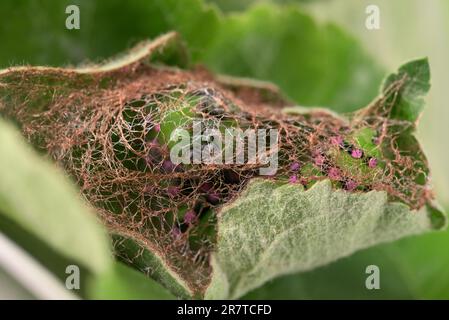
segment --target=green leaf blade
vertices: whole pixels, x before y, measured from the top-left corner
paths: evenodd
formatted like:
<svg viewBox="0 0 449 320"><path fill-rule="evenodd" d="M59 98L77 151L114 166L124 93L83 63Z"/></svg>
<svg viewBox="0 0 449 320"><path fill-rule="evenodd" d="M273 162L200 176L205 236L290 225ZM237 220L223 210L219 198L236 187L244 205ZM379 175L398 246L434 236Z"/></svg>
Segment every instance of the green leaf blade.
<svg viewBox="0 0 449 320"><path fill-rule="evenodd" d="M89 292L89 298L93 299L102 300L106 299L111 300L173 300L176 298L159 284L153 280L145 276L141 273L120 263L114 263L111 269L100 276L90 285Z"/></svg>
<svg viewBox="0 0 449 320"><path fill-rule="evenodd" d="M390 88L399 82L399 90L395 92L397 96L391 97L396 100L394 103L394 107L391 111L391 117L395 119L399 119L412 122L416 122L422 112L425 103L423 97L430 90L430 70L427 57L409 62L400 67L397 73L391 74L386 78L383 86L382 93L387 94Z"/></svg>
<svg viewBox="0 0 449 320"><path fill-rule="evenodd" d="M296 185L287 185L277 186L271 181L256 180L251 183L243 195L232 204L224 208L220 215L218 233L217 250L213 260L214 271L210 289L206 294L206 298L237 298L267 281L281 274L310 270L367 247L384 242L392 241L407 235L416 234L433 229L426 209L413 213L406 205L399 203L388 203L386 193L374 191L367 193L349 193L342 191L333 191L329 181L319 182L306 191ZM214 296L219 292L222 296Z"/></svg>
<svg viewBox="0 0 449 320"><path fill-rule="evenodd" d="M295 6L280 6L265 3L253 6L247 11L226 16L223 20L214 41L204 57L207 65L215 71L238 76L250 77L274 82L292 99L302 105L330 107L337 111L352 111L366 104L377 95L378 84L384 75L382 70L365 54L356 41L336 26L331 24L318 24L312 17Z"/></svg>

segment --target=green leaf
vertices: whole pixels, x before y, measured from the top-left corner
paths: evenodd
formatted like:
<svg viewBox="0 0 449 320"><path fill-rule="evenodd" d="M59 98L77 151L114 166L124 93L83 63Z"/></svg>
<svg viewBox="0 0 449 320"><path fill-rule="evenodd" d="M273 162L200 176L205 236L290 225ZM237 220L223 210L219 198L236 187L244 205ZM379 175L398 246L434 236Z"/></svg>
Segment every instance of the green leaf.
<svg viewBox="0 0 449 320"><path fill-rule="evenodd" d="M110 264L109 243L106 233L97 220L94 214L80 198L73 185L57 170L47 162L38 157L11 126L0 118L0 212L8 219L16 223L65 257L72 258L95 273L103 271Z"/></svg>
<svg viewBox="0 0 449 320"><path fill-rule="evenodd" d="M329 181L318 183L305 192L299 185L277 185L273 182L255 180L235 202L222 208L218 224L218 243L212 257L212 280L206 292L206 298L236 298L276 276L290 272L310 270L369 246L404 236L442 227L445 223L444 215L427 205L418 212L412 212L404 203L389 203L386 192L350 193L333 190ZM173 40L174 34L170 34L156 40L155 44L145 44L117 63L81 70L70 70L46 68L15 68L0 73L3 87L3 104L7 113L20 115L23 111L22 104L37 114L50 105L44 102L62 92L69 94L82 88L95 92L121 80L131 81L146 71L174 70L161 68L150 69L146 64L155 52L163 51L165 45ZM207 269L189 270L186 265L171 266L165 262L161 248L155 248L151 234L143 236L145 229L135 229L128 233L126 221L122 226L110 216L106 220L112 232L137 240L144 239L126 257L140 255L145 258L137 267L145 271L149 269L148 273L178 295L196 297L203 293ZM383 96L369 107L358 112L351 118L351 125L370 120L372 115L379 115L379 119L387 119L391 114L385 114L386 106L397 100L387 100L408 87L410 82L395 81L393 87L385 92ZM408 143L397 147L415 155L423 172L428 173L424 157L414 136L411 128L399 136ZM366 149L373 149L373 132L361 130L356 133L355 140ZM37 83L43 86L34 95L26 87ZM17 91L20 103L8 101ZM358 165L362 163L348 156L352 162L348 166ZM150 255L142 254L141 247L145 247ZM72 85L81 81L81 88ZM31 113L28 117L35 118Z"/></svg>
<svg viewBox="0 0 449 320"><path fill-rule="evenodd" d="M0 114L16 122L20 127L28 121L23 119L17 119L17 109L26 110L26 118L45 111L51 103L52 95L60 90L67 96L77 91L87 90L90 86L95 85L97 89L104 89L114 85L115 81L128 77L123 71L135 67L144 67L148 62L155 63L168 62L184 65L185 51L177 33L172 32L164 35L151 42L145 41L123 55L104 64L75 69L68 69L45 67L19 67L0 70ZM178 275L173 272L158 252L146 250L141 256L141 262L145 264L141 269L147 274L154 278L180 297L191 297L193 292ZM140 239L140 235L136 237L121 233L116 230L109 230L113 233L117 233L124 236L120 243L116 248L116 254L123 258L131 253L135 258L143 248L130 239ZM38 248L28 239L20 232L22 242L26 243L27 248L33 250L37 249L40 253L44 251L42 247ZM59 220L52 217L52 212L45 218L50 219L54 225L62 224L61 220L67 222L66 218L61 216ZM41 225L36 224L33 231L43 234L49 231ZM33 140L33 145L40 150L44 148L39 138ZM39 88L34 96L30 96L30 87ZM52 253L44 253L53 260L57 260ZM5 224L9 229L12 224L0 222L0 228ZM137 269L141 266L138 261L132 261ZM84 230L81 230L76 236L83 237ZM63 262L57 261L57 270ZM107 246L106 255L112 254ZM72 206L71 210L80 210L76 206ZM21 81L22 76L26 77L28 81ZM69 223L67 227L72 227L76 223ZM84 237L85 241L92 241L88 237ZM11 176L19 175L11 171ZM20 228L24 221L19 221ZM40 188L41 192L45 192L44 188ZM99 247L103 244L97 241ZM65 232L62 227L60 233ZM66 200L60 197L59 201ZM48 238L54 235L49 233ZM46 197L51 199L51 194ZM29 166L33 165L32 160ZM148 248L147 244L143 247Z"/></svg>
<svg viewBox="0 0 449 320"><path fill-rule="evenodd" d="M0 37L3 49L0 53L0 68L8 67L12 65L23 64L61 66L69 64L77 64L85 62L97 62L121 52L140 41L155 37L170 31L178 31L189 46L193 59L201 56L204 50L212 40L219 23L217 12L212 8L203 4L201 0L151 0L130 0L124 5L122 1L118 0L103 1L99 0L61 0L56 2L51 0L43 0L38 3L31 1L22 1L6 0L0 2L0 11L9 13L0 27ZM64 11L68 5L78 5L80 10L80 30L70 30L65 27L65 22L68 15Z"/></svg>
<svg viewBox="0 0 449 320"><path fill-rule="evenodd" d="M246 9L252 5L262 2L271 2L281 4L297 3L313 1L315 0L258 0L248 0L244 1L238 0L207 0L207 2L213 3L215 4L221 9L225 12L240 11L242 11Z"/></svg>
<svg viewBox="0 0 449 320"><path fill-rule="evenodd" d="M348 258L339 260L329 265L308 272L285 276L268 283L244 296L245 299L380 299L449 299L449 276L446 271L449 267L449 258L445 249L449 244L449 231L425 234L418 237L405 238L395 242L374 247L356 253ZM366 267L373 264L378 266L380 270L380 290L366 290L365 281L368 275L365 273Z"/></svg>
<svg viewBox="0 0 449 320"><path fill-rule="evenodd" d="M449 159L448 148L442 147L441 138L449 136L449 113L445 112L447 98L448 68L449 42L446 41L448 29L434 26L446 24L449 16L449 2L443 0L425 4L419 1L400 0L396 1L377 1L382 11L382 26L390 26L374 32L359 27L364 23L365 15L357 13L364 12L367 2L352 0L343 2L337 1L317 2L315 13L330 17L353 32L378 60L391 67L396 66L398 62L415 57L428 56L432 67L432 87L431 94L427 99L427 107L419 123L419 137L427 153L432 171L432 178L436 193L448 212L449 194L449 177L447 167ZM359 252L352 256L311 272L283 277L271 282L249 294L244 298L279 299L367 298L400 299L408 298L425 299L449 299L449 275L446 271L449 267L449 256L446 249L449 245L449 230L444 232L432 233L417 237L413 237ZM378 264L381 271L381 290L366 290L364 283L367 275L363 272L368 264ZM438 14L423 15L423 7Z"/></svg>
<svg viewBox="0 0 449 320"><path fill-rule="evenodd" d="M12 104L11 99L18 99L27 110L27 114L42 112L47 108L56 89L68 95L76 91L85 89L96 84L99 89L111 88L119 77L112 77L109 73L127 67L150 63L154 64L168 62L174 65L183 66L187 63L186 58L186 49L182 44L178 34L174 32L170 32L159 37L153 41L143 41L125 53L99 65L91 65L79 68L30 67L16 67L0 70L0 112L11 114L12 109L17 108L17 101ZM36 96L30 97L29 92L32 87L38 87ZM101 83L96 83L96 75L101 75ZM23 82L23 76L28 78Z"/></svg>
<svg viewBox="0 0 449 320"><path fill-rule="evenodd" d="M224 207L219 216L218 225L217 250L212 259L213 273L211 284L206 294L207 298L237 298L275 277L283 274L310 270L373 245L398 239L404 236L444 227L446 223L446 215L429 203L418 211L412 210L403 203L387 201L387 192L375 191L351 194L333 190L329 181L320 182L307 191L295 185L277 185L269 181L254 181L235 202ZM417 101L428 89L429 71L427 59L423 59L406 64L399 69L400 76L389 76L382 96L368 107L357 112L354 117L355 122L370 121L378 115L395 119L402 107L405 112L413 107L400 98L407 93L407 101ZM398 142L402 152L413 154L417 164L426 161L413 134L414 126L404 131L402 127L415 121L411 118L405 118L399 129ZM361 131L357 139L362 144L372 149L371 140ZM428 172L428 168L422 167L423 172ZM293 108L290 112L300 112Z"/></svg>
<svg viewBox="0 0 449 320"><path fill-rule="evenodd" d="M90 299L126 300L145 300L143 299L172 300L176 298L155 281L150 279L141 273L120 263L114 263L112 268L109 271L102 274L91 283L88 295Z"/></svg>
<svg viewBox="0 0 449 320"><path fill-rule="evenodd" d="M247 11L223 17L219 30L211 46L204 55L204 60L214 71L239 76L271 81L279 86L288 96L301 105L324 106L340 111L351 111L365 105L377 95L378 86L383 76L381 69L365 54L356 41L336 26L331 24L318 24L308 15L295 6L282 7L271 4L261 4L251 8Z"/></svg>
<svg viewBox="0 0 449 320"><path fill-rule="evenodd" d="M389 75L385 80L382 91L385 95L390 90L392 86L399 86L399 89L394 92L397 94L391 96L389 102L394 104L393 110L391 112L391 117L395 119L406 120L410 122L416 122L423 109L425 103L423 96L430 90L430 70L427 58L424 58L407 63L400 67L397 73Z"/></svg>
<svg viewBox="0 0 449 320"><path fill-rule="evenodd" d="M414 213L403 203L388 203L386 192L348 193L341 191L334 191L328 180L316 184L305 192L302 187L297 185L285 185L279 186L270 181L254 180L240 197L233 203L224 207L219 217L217 248L212 260L213 272L211 283L205 298L237 298L278 275L302 271L307 271L353 253L358 250L380 243L395 240L407 235L416 234L432 229L432 224L426 208Z"/></svg>
<svg viewBox="0 0 449 320"><path fill-rule="evenodd" d="M77 64L88 61L98 62L126 49L141 40L153 38L170 31L178 31L189 47L194 62L206 63L208 67L218 72L272 81L277 84L296 102L306 105L323 105L341 111L351 111L368 102L376 95L377 84L384 74L379 67L366 55L354 39L334 25L320 25L296 6L283 7L272 4L264 4L237 15L221 15L212 6L204 4L202 0L152 0L130 0L125 7L120 0L101 1L97 0L57 1L43 0L38 5L31 1L18 2L11 0L0 2L0 11L11 13L0 28L3 49L0 53L0 67L23 64L60 66L68 64ZM65 7L72 4L79 5L81 14L81 30L69 30L65 28ZM30 41L29 30L33 30L34 37Z"/></svg>
<svg viewBox="0 0 449 320"><path fill-rule="evenodd" d="M114 253L121 261L139 270L165 287L165 288L178 297L187 299L195 296L194 290L190 288L188 283L177 274L172 268L172 267L157 250L148 250L149 244L143 242L139 243L139 239L132 235L128 235L124 234L120 235L117 234L113 236L114 240Z"/></svg>
<svg viewBox="0 0 449 320"><path fill-rule="evenodd" d="M432 179L438 199L445 205L449 205L449 171L446 166L449 161L449 149L441 146L441 137L449 137L449 114L446 110L447 94L447 83L449 83L449 59L449 49L447 21L449 21L449 3L444 0L437 0L428 5L424 5L420 0L414 0L376 1L382 11L381 18L383 27L374 32L362 27L366 18L364 11L367 5L366 1L350 0L342 2L336 0L316 1L307 5L307 9L322 20L335 22L355 35L375 59L391 70L403 61L425 56L429 58L432 69L432 89L426 100L427 104L426 111L420 119L418 127L418 136L425 148L432 170ZM432 12L436 14L423 14L423 12Z"/></svg>

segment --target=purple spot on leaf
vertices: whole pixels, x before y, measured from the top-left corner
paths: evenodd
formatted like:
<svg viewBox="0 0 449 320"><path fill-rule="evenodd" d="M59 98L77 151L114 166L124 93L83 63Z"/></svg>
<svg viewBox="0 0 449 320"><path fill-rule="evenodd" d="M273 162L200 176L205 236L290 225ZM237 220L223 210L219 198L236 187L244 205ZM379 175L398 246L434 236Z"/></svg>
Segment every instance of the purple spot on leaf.
<svg viewBox="0 0 449 320"><path fill-rule="evenodd" d="M179 194L180 190L179 187L174 186L170 186L167 188L167 192L170 197L174 197Z"/></svg>
<svg viewBox="0 0 449 320"><path fill-rule="evenodd" d="M154 139L149 142L148 141L148 146L151 148L159 147L159 143L155 137Z"/></svg>
<svg viewBox="0 0 449 320"><path fill-rule="evenodd" d="M211 190L212 188L212 183L208 182L207 182L200 184L199 190L203 192L207 192Z"/></svg>
<svg viewBox="0 0 449 320"><path fill-rule="evenodd" d="M321 154L319 154L315 156L314 161L315 165L320 166L324 165L325 159Z"/></svg>
<svg viewBox="0 0 449 320"><path fill-rule="evenodd" d="M299 162L293 162L290 166L290 170L293 171L298 171L300 169L300 165Z"/></svg>
<svg viewBox="0 0 449 320"><path fill-rule="evenodd" d="M358 185L357 182L356 182L352 180L348 180L345 184L345 189L348 191L352 191L357 188Z"/></svg>
<svg viewBox="0 0 449 320"><path fill-rule="evenodd" d="M193 223L196 219L197 217L194 211L192 210L190 210L186 212L184 216L184 222L188 224L189 224Z"/></svg>
<svg viewBox="0 0 449 320"><path fill-rule="evenodd" d="M328 177L332 180L339 180L340 178L340 173L339 169L335 168L330 168L328 173Z"/></svg>
<svg viewBox="0 0 449 320"><path fill-rule="evenodd" d="M164 160L162 164L162 168L168 173L172 172L174 171L176 167L174 163L169 160Z"/></svg>
<svg viewBox="0 0 449 320"><path fill-rule="evenodd" d="M368 166L371 168L375 168L376 167L378 162L377 163L377 159L372 157L373 158L370 158L368 162Z"/></svg>
<svg viewBox="0 0 449 320"><path fill-rule="evenodd" d="M298 179L296 175L292 175L291 177L290 175L289 182L289 183L294 184L298 182Z"/></svg>
<svg viewBox="0 0 449 320"><path fill-rule="evenodd" d="M337 146L342 146L343 144L343 138L340 136L332 136L330 140L332 145Z"/></svg>
<svg viewBox="0 0 449 320"><path fill-rule="evenodd" d="M171 231L171 235L174 237L172 238L179 239L182 233L181 232L179 228L177 227L173 227Z"/></svg>
<svg viewBox="0 0 449 320"><path fill-rule="evenodd" d="M362 157L363 155L363 154L362 150L358 149L353 149L351 153L351 156L356 159L358 159Z"/></svg>
<svg viewBox="0 0 449 320"><path fill-rule="evenodd" d="M220 199L218 194L214 192L210 193L206 196L208 202L215 205L216 204L218 204Z"/></svg>

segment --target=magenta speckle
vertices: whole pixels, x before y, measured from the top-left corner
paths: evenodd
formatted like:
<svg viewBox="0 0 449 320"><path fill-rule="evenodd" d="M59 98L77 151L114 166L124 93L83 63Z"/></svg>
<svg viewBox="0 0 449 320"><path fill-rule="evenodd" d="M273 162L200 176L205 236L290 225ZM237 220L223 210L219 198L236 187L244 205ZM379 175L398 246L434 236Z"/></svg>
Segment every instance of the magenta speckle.
<svg viewBox="0 0 449 320"><path fill-rule="evenodd" d="M167 188L167 192L170 197L175 197L180 191L179 187L174 186L170 186Z"/></svg>
<svg viewBox="0 0 449 320"><path fill-rule="evenodd" d="M358 185L357 182L356 182L352 180L348 180L345 184L345 189L349 191L352 191L357 188Z"/></svg>
<svg viewBox="0 0 449 320"><path fill-rule="evenodd" d="M290 170L293 171L298 171L300 169L300 165L299 162L293 162L290 167Z"/></svg>
<svg viewBox="0 0 449 320"><path fill-rule="evenodd" d="M216 204L218 203L220 199L218 194L214 192L207 194L207 201L212 204Z"/></svg>
<svg viewBox="0 0 449 320"><path fill-rule="evenodd" d="M357 159L361 158L363 154L362 150L358 149L354 149L353 151L352 149L351 155L352 157Z"/></svg>
<svg viewBox="0 0 449 320"><path fill-rule="evenodd" d="M188 224L189 224L193 223L196 219L197 216L196 215L194 211L192 210L190 210L186 212L184 216L184 222Z"/></svg>
<svg viewBox="0 0 449 320"><path fill-rule="evenodd" d="M177 227L173 227L171 231L171 233L173 237L173 238L177 239L180 238L181 234L182 234L179 228Z"/></svg>
<svg viewBox="0 0 449 320"><path fill-rule="evenodd" d="M376 158L370 158L368 162L368 166L371 168L375 168L377 166L377 162L378 163Z"/></svg>
<svg viewBox="0 0 449 320"><path fill-rule="evenodd" d="M161 128L160 129L160 124L155 124L153 128L156 132L160 132Z"/></svg>
<svg viewBox="0 0 449 320"><path fill-rule="evenodd" d="M325 160L325 158L321 155L319 154L315 156L314 161L315 165L320 166L322 166L324 164Z"/></svg>
<svg viewBox="0 0 449 320"><path fill-rule="evenodd" d="M201 184L199 188L201 192L207 192L211 190L212 188L212 183L208 182L204 182L206 183Z"/></svg>
<svg viewBox="0 0 449 320"><path fill-rule="evenodd" d="M296 175L293 175L289 177L289 183L294 184L298 182L298 179Z"/></svg>
<svg viewBox="0 0 449 320"><path fill-rule="evenodd" d="M332 180L339 180L340 178L340 172L338 168L330 168L328 173L328 177Z"/></svg>
<svg viewBox="0 0 449 320"><path fill-rule="evenodd" d="M167 172L172 172L174 171L176 167L174 163L169 160L164 160L162 164L162 168Z"/></svg>
<svg viewBox="0 0 449 320"><path fill-rule="evenodd" d="M342 146L343 144L343 140L341 136L332 136L330 140L332 145L337 146Z"/></svg>
<svg viewBox="0 0 449 320"><path fill-rule="evenodd" d="M151 148L159 147L159 143L155 137L154 139L149 142L148 145Z"/></svg>

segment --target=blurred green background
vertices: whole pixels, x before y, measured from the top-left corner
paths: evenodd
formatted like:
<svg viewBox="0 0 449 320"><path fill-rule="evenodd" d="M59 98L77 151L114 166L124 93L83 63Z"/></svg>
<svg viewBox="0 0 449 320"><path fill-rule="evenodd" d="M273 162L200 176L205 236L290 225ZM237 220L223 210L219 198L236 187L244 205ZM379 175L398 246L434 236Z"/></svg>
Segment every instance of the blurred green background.
<svg viewBox="0 0 449 320"><path fill-rule="evenodd" d="M438 199L449 210L449 151L446 141L449 137L449 110L446 105L449 97L449 2L444 0L366 0L278 1L193 0L67 1L1 0L0 7L3 18L0 24L0 68L25 64L62 66L101 61L128 48L139 41L172 30L180 32L189 47L193 63L202 63L214 71L272 81L280 86L288 96L299 104L330 107L338 111L350 111L365 105L376 95L383 76L407 61L417 57L429 56L432 74L432 88L427 100L428 104L419 126L419 137L429 158ZM286 276L275 280L248 294L246 298L280 299L323 298L426 298L449 299L449 232L445 231L406 239L366 250L327 266L304 274ZM70 4L79 5L81 12L81 30L67 30L65 26L65 7ZM368 291L365 287L365 267L372 264L379 265L381 272L381 289ZM365 29L365 7L374 3L380 7L380 30ZM0 298L8 295L21 296L22 289L10 290L14 285L0 269ZM32 252L38 259L40 252ZM0 223L0 230L7 231Z"/></svg>

